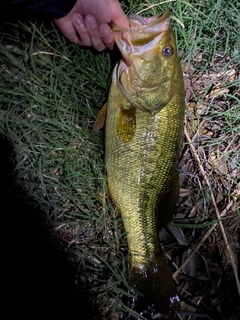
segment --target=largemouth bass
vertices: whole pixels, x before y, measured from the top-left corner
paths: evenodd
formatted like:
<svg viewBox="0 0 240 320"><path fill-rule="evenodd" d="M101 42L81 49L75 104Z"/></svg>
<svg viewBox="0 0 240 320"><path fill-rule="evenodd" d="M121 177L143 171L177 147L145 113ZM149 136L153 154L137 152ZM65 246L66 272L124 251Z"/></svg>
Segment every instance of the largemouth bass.
<svg viewBox="0 0 240 320"><path fill-rule="evenodd" d="M105 134L105 158L110 196L120 211L127 236L127 240L130 253L129 275L133 293L139 292L143 295L136 295L131 301L131 307L145 317L150 318L158 312L162 314L168 314L177 304L178 299L174 282L164 254L161 249L159 241L159 228L167 225L171 220L176 207L179 189L178 168L178 159L182 136L185 105L183 79L181 67L177 52L175 37L170 24L169 11L162 15L148 18L135 15L129 18L129 28L124 29L113 26L115 41L122 54L121 62L114 69L110 91L105 109L106 113ZM103 110L96 120L95 128L100 126Z"/></svg>

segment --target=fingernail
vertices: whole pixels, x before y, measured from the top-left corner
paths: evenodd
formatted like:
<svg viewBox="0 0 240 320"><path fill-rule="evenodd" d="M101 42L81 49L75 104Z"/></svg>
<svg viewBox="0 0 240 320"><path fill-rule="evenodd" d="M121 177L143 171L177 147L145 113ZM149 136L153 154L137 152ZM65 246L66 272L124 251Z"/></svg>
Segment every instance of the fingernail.
<svg viewBox="0 0 240 320"><path fill-rule="evenodd" d="M73 15L73 18L74 22L80 26L83 24L83 20L81 15L76 13L76 14Z"/></svg>
<svg viewBox="0 0 240 320"><path fill-rule="evenodd" d="M86 24L92 29L95 29L97 26L96 21L94 17L95 16L93 16L89 14L89 15L86 16L85 19Z"/></svg>

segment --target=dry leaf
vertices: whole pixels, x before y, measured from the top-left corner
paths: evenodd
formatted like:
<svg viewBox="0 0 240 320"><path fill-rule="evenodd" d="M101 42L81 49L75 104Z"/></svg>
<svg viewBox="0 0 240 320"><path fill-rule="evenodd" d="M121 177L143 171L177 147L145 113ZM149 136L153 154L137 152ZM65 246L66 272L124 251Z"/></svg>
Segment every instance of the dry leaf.
<svg viewBox="0 0 240 320"><path fill-rule="evenodd" d="M206 94L206 99L215 99L217 97L224 95L224 94L229 93L229 89L225 87L226 88L216 88L215 86L215 88L211 90L211 91L207 96Z"/></svg>

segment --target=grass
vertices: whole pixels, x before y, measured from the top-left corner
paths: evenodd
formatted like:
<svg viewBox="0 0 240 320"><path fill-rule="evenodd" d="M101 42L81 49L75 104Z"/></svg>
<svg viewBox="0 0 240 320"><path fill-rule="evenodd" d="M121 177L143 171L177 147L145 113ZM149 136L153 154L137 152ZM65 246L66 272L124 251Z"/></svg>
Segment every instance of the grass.
<svg viewBox="0 0 240 320"><path fill-rule="evenodd" d="M121 302L128 292L127 278L126 241L119 214L106 200L106 177L104 169L103 132L92 132L92 126L97 113L106 101L114 58L111 53L96 54L92 50L79 48L66 42L53 25L36 23L17 23L3 26L0 47L1 72L0 87L0 134L7 139L14 149L11 160L14 164L14 179L29 202L42 210L42 217L46 222L50 231L62 244L60 248L67 252L68 257L76 266L77 283L84 283L94 305L102 319L117 319L129 309ZM177 216L172 225L172 234L163 233L163 243L172 262L173 273L177 271L181 264L210 228L214 226L189 264L179 270L178 290L185 300L184 307L188 316L179 315L184 319L193 319L191 312L199 313L197 306L211 317L218 319L237 318L237 290L233 291L229 297L225 296L224 286L236 286L231 265L219 225L220 219L232 249L236 268L239 255L239 207L240 158L239 143L240 78L239 61L240 57L239 16L240 4L236 1L177 1L142 1L124 1L123 8L127 14L141 12L145 16L152 16L169 9L173 18L172 23L175 31L186 84L186 133L180 160L181 187L187 190L186 194L180 197ZM205 294L201 293L201 280L207 289ZM188 282L188 274L194 278L195 282ZM190 309L186 301L195 304ZM200 293L196 296L196 285ZM226 275L232 278L226 282ZM206 174L208 183L203 179ZM230 307L226 308L222 300ZM184 245L179 246L180 239ZM215 278L209 285L211 277Z"/></svg>

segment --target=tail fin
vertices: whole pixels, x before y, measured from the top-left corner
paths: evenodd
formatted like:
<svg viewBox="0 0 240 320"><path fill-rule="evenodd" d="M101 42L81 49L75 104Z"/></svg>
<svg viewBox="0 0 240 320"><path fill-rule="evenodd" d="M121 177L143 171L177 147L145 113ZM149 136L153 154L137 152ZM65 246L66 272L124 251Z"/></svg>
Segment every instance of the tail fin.
<svg viewBox="0 0 240 320"><path fill-rule="evenodd" d="M155 260L150 262L145 266L144 270L140 270L136 268L131 269L129 285L133 288L131 293L135 296L129 301L129 307L147 319L154 319L158 318L158 313L161 320L166 316L171 314L174 310L179 309L179 299L177 295L175 284L165 256L163 252L159 252L155 257Z"/></svg>

